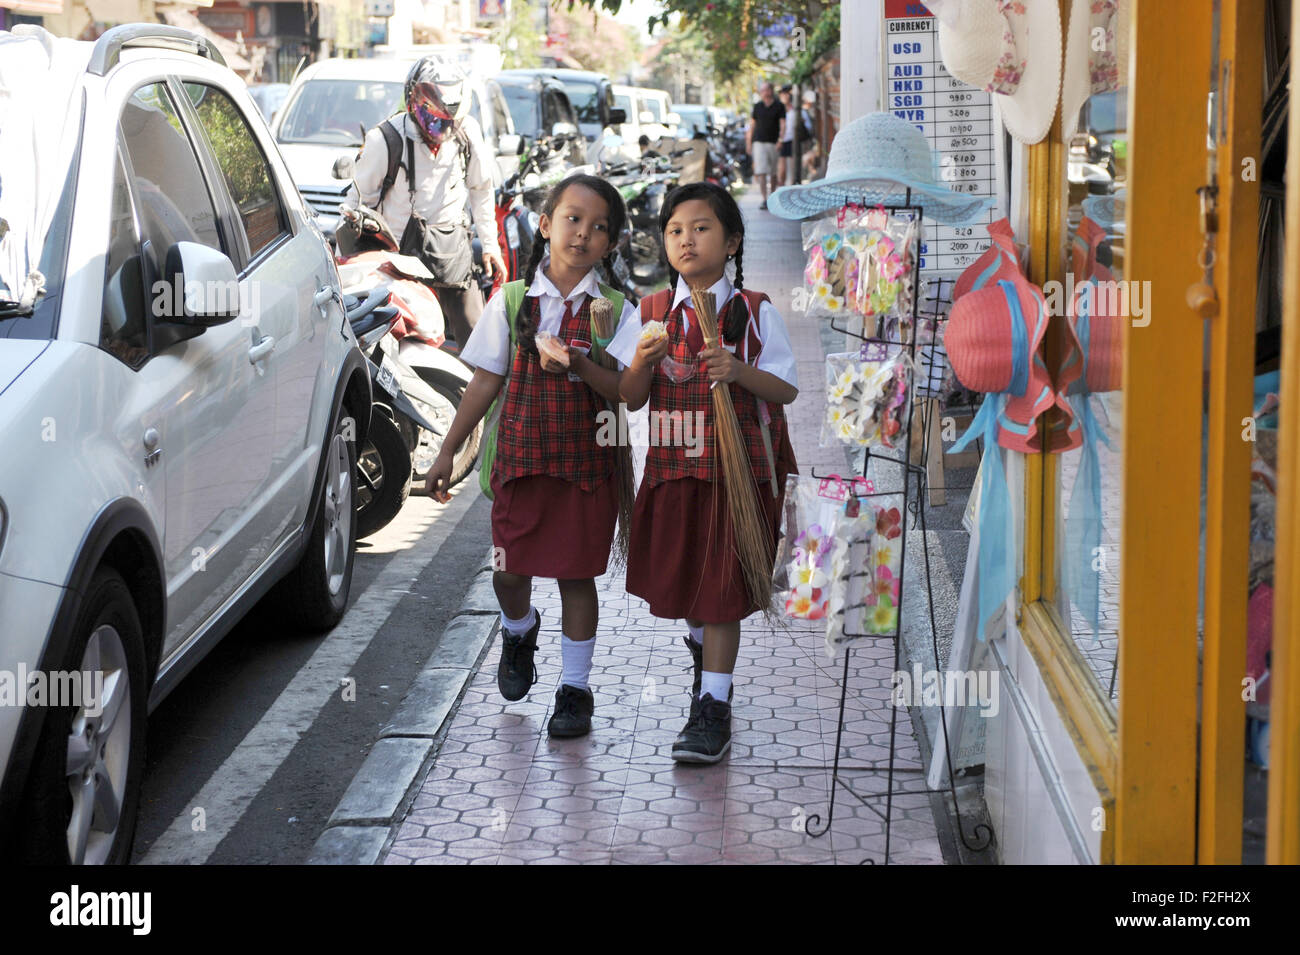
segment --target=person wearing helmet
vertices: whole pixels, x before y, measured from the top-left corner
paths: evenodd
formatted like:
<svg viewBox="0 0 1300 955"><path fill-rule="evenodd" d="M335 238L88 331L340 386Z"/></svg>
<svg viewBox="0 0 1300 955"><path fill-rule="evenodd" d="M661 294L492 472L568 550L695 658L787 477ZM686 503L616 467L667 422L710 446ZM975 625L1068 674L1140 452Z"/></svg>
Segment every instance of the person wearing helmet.
<svg viewBox="0 0 1300 955"><path fill-rule="evenodd" d="M366 133L364 145L354 165L353 183L343 204L354 210L359 204L375 210L400 240L400 252L418 256L432 273L450 337L463 346L484 307L482 295L472 277L471 219L482 244L484 265L489 277L506 272L498 241L494 201L493 158L477 122L468 112L469 92L465 75L455 66L427 56L412 66L405 83L405 108Z"/></svg>

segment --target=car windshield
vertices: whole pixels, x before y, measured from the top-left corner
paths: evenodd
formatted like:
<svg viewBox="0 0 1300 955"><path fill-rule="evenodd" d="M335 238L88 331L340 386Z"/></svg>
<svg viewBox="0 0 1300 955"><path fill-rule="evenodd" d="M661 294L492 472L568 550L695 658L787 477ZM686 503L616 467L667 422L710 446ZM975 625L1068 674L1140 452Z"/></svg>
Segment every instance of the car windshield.
<svg viewBox="0 0 1300 955"><path fill-rule="evenodd" d="M681 118L683 127L694 130L707 131L707 118L706 111L702 108L676 105L673 110L678 113Z"/></svg>
<svg viewBox="0 0 1300 955"><path fill-rule="evenodd" d="M34 201L28 192L12 189L0 191L0 338L47 340L54 337L66 264L70 224L77 180L75 159L61 183L50 183L51 193L58 196L58 204L45 222L38 213L40 196ZM0 182L30 182L36 180L33 171L34 152L14 150L0 157ZM36 293L30 305L21 303L24 293L33 293L32 270L40 273L44 292Z"/></svg>
<svg viewBox="0 0 1300 955"><path fill-rule="evenodd" d="M614 99L615 108L619 108L624 110L629 122L634 122L637 118L637 114L633 107L632 98L626 95L615 94Z"/></svg>
<svg viewBox="0 0 1300 955"><path fill-rule="evenodd" d="M279 130L279 141L286 143L312 143L334 145L362 145L363 131L371 129L400 108L403 92L403 83L368 80L322 79L307 81L290 104Z"/></svg>
<svg viewBox="0 0 1300 955"><path fill-rule="evenodd" d="M601 122L599 103L599 87L593 83L568 80L563 83L564 87L580 123L597 124Z"/></svg>
<svg viewBox="0 0 1300 955"><path fill-rule="evenodd" d="M502 83L501 88L517 133L523 136L535 139L540 136L539 94L536 89L526 86L515 86Z"/></svg>

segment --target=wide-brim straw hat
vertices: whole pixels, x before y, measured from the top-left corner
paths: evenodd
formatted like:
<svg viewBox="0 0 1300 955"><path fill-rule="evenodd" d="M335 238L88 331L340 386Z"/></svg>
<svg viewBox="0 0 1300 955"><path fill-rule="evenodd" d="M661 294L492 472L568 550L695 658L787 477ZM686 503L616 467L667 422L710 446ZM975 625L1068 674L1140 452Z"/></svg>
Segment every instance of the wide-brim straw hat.
<svg viewBox="0 0 1300 955"><path fill-rule="evenodd" d="M1062 31L1059 8L1055 0L927 0L927 6L939 20L937 38L942 61L950 74L965 83L993 94L992 101L1004 126L1016 140L1032 145L1045 138L1052 124L1061 90Z"/></svg>
<svg viewBox="0 0 1300 955"><path fill-rule="evenodd" d="M1037 418L1058 402L1043 356L1042 344L1049 320L1044 294L1018 271L1013 275L966 294L952 306L944 341L953 370L964 387L991 395L1004 392L1008 397L998 424L998 443L1005 448L1026 453L1039 451L1041 443L1037 430Z"/></svg>
<svg viewBox="0 0 1300 955"><path fill-rule="evenodd" d="M1067 34L1061 100L1064 136L1068 137L1075 131L1080 110L1091 95L1116 90L1127 86L1128 68L1128 0L1072 0Z"/></svg>
<svg viewBox="0 0 1300 955"><path fill-rule="evenodd" d="M959 224L975 220L994 200L953 191L942 185L936 174L935 159L924 134L914 125L890 113L878 112L858 118L841 129L831 143L826 176L810 184L777 188L768 199L768 210L781 218L802 219L818 215L851 203L870 206L904 204L910 191L912 204L921 206L925 217L944 224Z"/></svg>

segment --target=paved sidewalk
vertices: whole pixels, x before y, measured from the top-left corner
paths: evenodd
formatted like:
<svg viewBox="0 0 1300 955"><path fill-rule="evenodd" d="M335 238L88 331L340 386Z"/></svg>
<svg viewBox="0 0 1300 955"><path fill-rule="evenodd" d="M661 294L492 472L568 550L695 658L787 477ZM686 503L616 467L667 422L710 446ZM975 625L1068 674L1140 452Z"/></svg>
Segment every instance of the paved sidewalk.
<svg viewBox="0 0 1300 955"><path fill-rule="evenodd" d="M671 744L687 719L691 675L683 622L651 618L644 602L626 593L621 575L598 580L602 613L591 683L596 702L593 732L585 739L552 741L544 732L560 674L560 600L554 581L536 581L533 600L543 616L537 663L540 679L526 700L508 704L497 692L495 679L500 643L497 637L474 674L433 763L383 859L387 864L552 862L817 863L883 861L883 794L888 756L891 710L887 697L895 649L888 639L858 641L852 658L840 772L865 800L840 788L830 833L813 837L825 825L843 661L826 657L822 627L798 620L776 629L757 616L745 622L736 673L732 749L723 762L711 767L678 767L669 756ZM790 310L791 292L803 281L799 226L758 210L758 195L752 192L741 199L749 230L744 264L747 285L768 292L787 320L799 367L801 395L789 411L799 468L847 472L843 453L816 445L824 400L822 347L816 322ZM898 710L898 739L890 862L939 864L943 861L908 711Z"/></svg>

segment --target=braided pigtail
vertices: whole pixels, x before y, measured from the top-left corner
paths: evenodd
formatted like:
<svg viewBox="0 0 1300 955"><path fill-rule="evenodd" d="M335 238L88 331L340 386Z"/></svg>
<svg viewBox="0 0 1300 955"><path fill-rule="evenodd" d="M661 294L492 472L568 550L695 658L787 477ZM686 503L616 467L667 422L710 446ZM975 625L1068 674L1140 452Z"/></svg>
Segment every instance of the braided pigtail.
<svg viewBox="0 0 1300 955"><path fill-rule="evenodd" d="M737 293L728 304L722 327L723 340L734 345L740 343L745 335L748 318L748 312L743 296L743 237L734 257L736 269L734 288Z"/></svg>
<svg viewBox="0 0 1300 955"><path fill-rule="evenodd" d="M520 347L531 353L536 351L535 340L537 325L525 300L524 307L520 308L516 321L517 334ZM524 280L526 287L531 287L535 279L537 271L550 242L539 233L534 238L531 254L524 273Z"/></svg>

